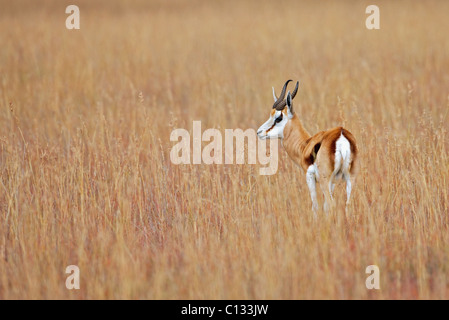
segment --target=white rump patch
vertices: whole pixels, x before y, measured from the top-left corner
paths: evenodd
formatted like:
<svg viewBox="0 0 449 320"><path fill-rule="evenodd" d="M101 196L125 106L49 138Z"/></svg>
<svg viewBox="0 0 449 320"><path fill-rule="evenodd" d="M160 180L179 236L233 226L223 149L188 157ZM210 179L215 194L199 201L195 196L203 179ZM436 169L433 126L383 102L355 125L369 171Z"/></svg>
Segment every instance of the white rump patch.
<svg viewBox="0 0 449 320"><path fill-rule="evenodd" d="M349 176L349 172L351 161L351 147L349 142L347 138L342 134L341 135L336 142L335 163L334 167L334 171L335 179L343 178L344 174Z"/></svg>

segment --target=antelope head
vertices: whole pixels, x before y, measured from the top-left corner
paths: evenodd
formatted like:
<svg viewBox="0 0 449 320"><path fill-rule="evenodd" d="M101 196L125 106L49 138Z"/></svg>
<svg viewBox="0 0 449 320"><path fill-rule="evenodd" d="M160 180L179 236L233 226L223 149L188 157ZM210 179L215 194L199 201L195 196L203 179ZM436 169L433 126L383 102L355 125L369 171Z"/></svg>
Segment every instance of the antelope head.
<svg viewBox="0 0 449 320"><path fill-rule="evenodd" d="M298 81L295 88L292 93L288 92L286 100L285 98L284 100L288 84L293 80L288 80L284 85L279 97L277 97L273 86L273 96L274 102L271 113L269 119L265 123L261 125L257 132L260 139L272 139L283 138L283 132L286 125L289 120L293 117L292 100L296 96L299 85Z"/></svg>

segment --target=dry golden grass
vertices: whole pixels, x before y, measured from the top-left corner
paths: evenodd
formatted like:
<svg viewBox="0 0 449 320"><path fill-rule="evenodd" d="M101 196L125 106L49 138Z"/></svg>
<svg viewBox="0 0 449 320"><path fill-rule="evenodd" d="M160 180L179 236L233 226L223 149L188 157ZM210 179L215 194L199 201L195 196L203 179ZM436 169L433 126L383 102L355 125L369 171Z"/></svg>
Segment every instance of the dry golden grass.
<svg viewBox="0 0 449 320"><path fill-rule="evenodd" d="M169 299L298 299L321 298L352 299L449 298L449 173L448 136L449 54L447 2L374 1L381 8L381 31L370 31L365 28L365 9L372 1L302 3L297 1L150 1L1 1L0 6L0 298L110 299L114 298ZM280 87L287 78L301 80L301 88L294 105L310 133L342 124L355 134L359 144L361 169L347 215L340 204L336 214L313 221L305 177L281 149L279 172L273 176L259 176L257 165L173 165L170 161L170 132L176 127L191 129L193 120L201 120L204 128L256 128L267 119L272 102L271 86ZM65 29L65 7L74 2L81 8L81 31ZM65 266L77 264L81 271L81 289L73 292L65 289ZM365 289L365 267L374 263L380 267L381 291ZM337 188L337 201L343 204L344 188Z"/></svg>

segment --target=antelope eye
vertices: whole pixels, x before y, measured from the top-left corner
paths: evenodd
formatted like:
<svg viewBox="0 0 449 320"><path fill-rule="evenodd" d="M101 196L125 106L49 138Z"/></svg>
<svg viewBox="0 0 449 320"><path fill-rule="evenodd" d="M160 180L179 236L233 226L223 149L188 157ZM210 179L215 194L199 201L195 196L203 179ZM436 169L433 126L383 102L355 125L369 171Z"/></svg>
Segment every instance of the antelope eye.
<svg viewBox="0 0 449 320"><path fill-rule="evenodd" d="M282 112L281 115L277 118L275 119L275 123L278 123L282 121L283 117Z"/></svg>

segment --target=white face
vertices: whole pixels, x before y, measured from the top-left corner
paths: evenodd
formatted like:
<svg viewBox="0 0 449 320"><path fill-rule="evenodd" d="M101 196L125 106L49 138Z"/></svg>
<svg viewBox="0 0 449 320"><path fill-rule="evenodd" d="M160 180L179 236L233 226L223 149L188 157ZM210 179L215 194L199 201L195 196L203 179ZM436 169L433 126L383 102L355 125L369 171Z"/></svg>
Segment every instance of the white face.
<svg viewBox="0 0 449 320"><path fill-rule="evenodd" d="M257 132L259 139L272 139L283 138L283 133L285 126L290 118L286 114L280 111L273 109L270 115L270 117L265 123L261 125Z"/></svg>

